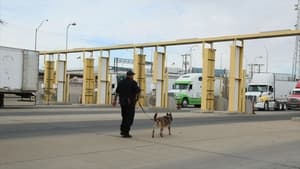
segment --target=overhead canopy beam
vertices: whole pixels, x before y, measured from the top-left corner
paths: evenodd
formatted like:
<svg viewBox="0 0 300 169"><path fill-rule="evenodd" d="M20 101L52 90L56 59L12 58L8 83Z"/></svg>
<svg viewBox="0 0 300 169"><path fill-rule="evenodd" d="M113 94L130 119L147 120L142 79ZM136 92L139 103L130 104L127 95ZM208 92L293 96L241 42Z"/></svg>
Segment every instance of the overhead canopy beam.
<svg viewBox="0 0 300 169"><path fill-rule="evenodd" d="M117 45L111 46L102 47L88 48L77 48L65 50L61 50L43 51L40 52L40 55L58 54L67 53L90 52L96 51L115 50L127 49L136 48L143 48L161 46L187 45L190 44L203 43L203 42L207 43L222 42L238 40L247 40L258 39L271 38L278 37L293 36L300 35L300 30L277 30L275 31L262 32L251 34L234 35L226 36L213 37L203 38L181 39L180 39L173 41L154 42L150 43L128 44Z"/></svg>

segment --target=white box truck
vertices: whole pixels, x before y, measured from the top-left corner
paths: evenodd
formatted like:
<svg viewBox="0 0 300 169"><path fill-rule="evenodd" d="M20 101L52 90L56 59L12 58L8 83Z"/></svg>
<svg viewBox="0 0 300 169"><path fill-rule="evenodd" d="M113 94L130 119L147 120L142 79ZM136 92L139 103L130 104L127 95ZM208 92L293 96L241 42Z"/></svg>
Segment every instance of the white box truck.
<svg viewBox="0 0 300 169"><path fill-rule="evenodd" d="M38 90L38 77L39 55L37 51L27 50L0 46L0 107L4 107L4 94L15 94L25 98L28 97L34 96L36 91Z"/></svg>
<svg viewBox="0 0 300 169"><path fill-rule="evenodd" d="M293 79L291 75L286 74L268 73L255 73L250 81L250 83L248 83L246 95L247 99L253 101L254 105L254 109L263 110L271 110L269 109L278 110L282 110L286 109L286 105L288 96L290 94L294 87L296 83L297 82L291 79Z"/></svg>

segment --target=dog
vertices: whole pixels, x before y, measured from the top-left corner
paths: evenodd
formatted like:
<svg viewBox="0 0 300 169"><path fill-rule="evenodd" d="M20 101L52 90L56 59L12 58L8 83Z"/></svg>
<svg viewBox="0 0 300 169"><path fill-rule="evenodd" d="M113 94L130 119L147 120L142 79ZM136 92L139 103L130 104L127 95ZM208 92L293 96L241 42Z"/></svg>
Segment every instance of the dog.
<svg viewBox="0 0 300 169"><path fill-rule="evenodd" d="M157 113L155 113L154 118L154 122L152 134L152 138L154 138L155 128L160 128L160 137L163 137L163 129L164 127L168 127L169 135L171 135L171 124L173 120L172 114L171 113L167 113L165 116L161 117L157 117Z"/></svg>

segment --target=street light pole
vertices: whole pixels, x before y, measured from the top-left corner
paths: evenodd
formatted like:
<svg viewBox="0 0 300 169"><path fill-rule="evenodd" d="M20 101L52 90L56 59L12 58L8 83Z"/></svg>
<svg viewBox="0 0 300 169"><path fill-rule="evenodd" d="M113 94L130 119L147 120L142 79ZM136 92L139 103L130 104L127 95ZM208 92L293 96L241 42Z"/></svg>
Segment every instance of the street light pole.
<svg viewBox="0 0 300 169"><path fill-rule="evenodd" d="M265 64L257 63L256 64L256 60L257 58L262 59L264 57L262 56L257 56L255 57L255 61L254 65L258 66L258 73L262 72L261 71L260 67Z"/></svg>
<svg viewBox="0 0 300 169"><path fill-rule="evenodd" d="M193 57L193 49L197 47L198 47L198 45L194 45L190 47L190 66L189 64L190 68L189 67L190 71L191 74L192 71L192 67L193 69L192 65Z"/></svg>
<svg viewBox="0 0 300 169"><path fill-rule="evenodd" d="M191 56L191 54L183 54L181 55L183 58L183 65L182 66L184 70L185 75L187 73L188 73L187 69L187 65L190 63L187 61L187 56Z"/></svg>
<svg viewBox="0 0 300 169"><path fill-rule="evenodd" d="M269 58L268 60L269 54L268 50L266 46L263 47L265 47L266 55L266 72L268 72L268 62Z"/></svg>
<svg viewBox="0 0 300 169"><path fill-rule="evenodd" d="M35 30L35 48L34 48L36 52L37 46L37 34L39 29L43 24L44 22L48 22L48 19L46 19L42 21Z"/></svg>
<svg viewBox="0 0 300 169"><path fill-rule="evenodd" d="M66 63L67 61L67 57L68 43L68 31L70 26L76 26L76 23L74 22L69 24L68 24L66 28Z"/></svg>

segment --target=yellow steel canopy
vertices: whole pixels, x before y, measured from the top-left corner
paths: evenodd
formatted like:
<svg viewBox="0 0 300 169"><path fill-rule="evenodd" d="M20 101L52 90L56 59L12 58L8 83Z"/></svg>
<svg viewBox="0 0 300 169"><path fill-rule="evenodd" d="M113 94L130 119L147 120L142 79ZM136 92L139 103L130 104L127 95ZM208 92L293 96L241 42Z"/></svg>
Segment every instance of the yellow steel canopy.
<svg viewBox="0 0 300 169"><path fill-rule="evenodd" d="M280 30L263 32L250 34L235 35L225 36L214 37L202 38L180 39L173 41L169 41L155 42L147 43L129 44L125 44L109 46L104 47L84 48L77 48L65 50L61 50L43 51L40 52L40 55L48 55L55 54L70 53L87 52L113 50L127 49L136 48L145 48L149 47L166 46L183 45L200 43L204 43L222 42L238 40L247 40L256 39L271 38L278 37L293 36L300 35L300 30L293 30L287 29L289 30Z"/></svg>

